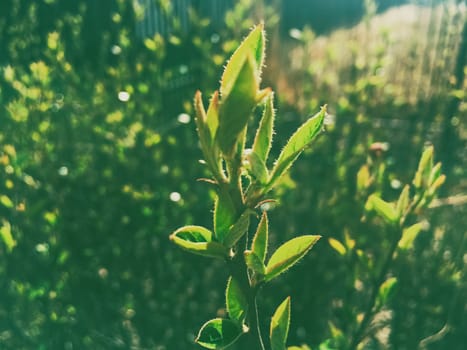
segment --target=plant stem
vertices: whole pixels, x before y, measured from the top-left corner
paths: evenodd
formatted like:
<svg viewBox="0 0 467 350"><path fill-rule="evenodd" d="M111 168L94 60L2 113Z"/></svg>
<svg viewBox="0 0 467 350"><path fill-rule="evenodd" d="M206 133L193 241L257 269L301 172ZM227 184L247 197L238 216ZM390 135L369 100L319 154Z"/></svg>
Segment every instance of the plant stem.
<svg viewBox="0 0 467 350"><path fill-rule="evenodd" d="M356 350L362 339L365 331L373 316L373 310L376 303L377 298L380 287L384 283L386 275L393 260L393 256L398 246L398 244L402 234L401 229L397 227L392 229L390 233L394 238L392 242L388 253L384 261L380 271L377 277L374 281L371 288L372 288L371 293L368 304L364 312L364 316L357 329L352 336L350 345L347 350Z"/></svg>
<svg viewBox="0 0 467 350"><path fill-rule="evenodd" d="M255 350L265 350L265 349L261 334L257 304L256 299L258 288L252 285L248 274L248 270L242 252L238 252L229 262L229 267L232 277L236 279L248 301L248 313L247 318L249 329L247 336L248 338L248 349Z"/></svg>
<svg viewBox="0 0 467 350"><path fill-rule="evenodd" d="M248 303L248 312L246 318L249 330L246 335L248 339L247 342L249 350L265 350L260 327L259 316L256 298L257 297L258 287L251 281L247 266L244 258L243 251L240 247L246 247L248 243L248 234L245 234L241 240L237 244L237 250L232 258L228 263L231 276L235 278L247 299ZM234 157L226 161L227 172L228 176L228 181L223 183L224 189L228 191L236 210L238 216L248 208L245 202L241 178L242 153L244 147L242 142L236 145L240 151L236 153Z"/></svg>
<svg viewBox="0 0 467 350"><path fill-rule="evenodd" d="M256 339L256 340L258 344L258 349L261 350L265 350L265 347L262 338L260 325L259 320L259 314L256 299L256 295L255 295L251 304L250 303L250 307L254 307L253 308L250 313L250 329L252 333L251 334L252 338Z"/></svg>

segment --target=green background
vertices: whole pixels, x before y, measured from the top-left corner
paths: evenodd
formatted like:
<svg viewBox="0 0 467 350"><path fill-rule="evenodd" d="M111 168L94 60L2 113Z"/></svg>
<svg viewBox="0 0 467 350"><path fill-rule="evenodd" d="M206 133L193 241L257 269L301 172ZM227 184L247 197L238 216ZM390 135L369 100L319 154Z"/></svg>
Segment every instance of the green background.
<svg viewBox="0 0 467 350"><path fill-rule="evenodd" d="M224 292L227 273L222 263L184 253L169 242L168 235L183 224L210 226L213 192L197 179L207 176L196 136L191 101L196 89L202 90L205 102L217 86L225 61L254 23L264 20L269 42L263 84L276 90L278 112L273 152L276 156L292 132L305 118L327 102L331 121L326 131L299 160L290 175L276 192L281 201L270 214L271 244L275 247L298 234L320 234L324 237L302 263L261 291L260 310L266 322L279 302L289 294L292 298L292 320L289 343L316 346L333 336L329 322L347 334L355 327L355 317L364 306L372 276L389 243L386 227L376 220L361 221L366 194L356 191L356 173L368 161L385 164L386 171L377 188L390 201L397 197L401 183L410 183L424 144L435 144L435 159L442 162L447 179L435 207L420 215L431 223L409 252L398 255L390 273L399 279L397 295L383 315L386 334L367 343L366 349L416 349L420 341L448 325L448 331L427 349L465 349L467 335L465 265L467 169L466 128L466 13L464 1L413 2L391 17L382 11L397 2L382 2L376 12L371 1L327 2L327 6L297 1L193 1L190 11L182 1L107 1L2 0L0 10L0 349L191 349L196 332L206 320L224 314ZM328 245L328 237L343 241L346 232L367 255L367 265L362 266L353 254L341 256ZM420 17L419 25L404 27L396 20L407 12ZM368 150L373 142L386 142L390 149L378 155ZM129 93L129 101L122 101L121 92Z"/></svg>

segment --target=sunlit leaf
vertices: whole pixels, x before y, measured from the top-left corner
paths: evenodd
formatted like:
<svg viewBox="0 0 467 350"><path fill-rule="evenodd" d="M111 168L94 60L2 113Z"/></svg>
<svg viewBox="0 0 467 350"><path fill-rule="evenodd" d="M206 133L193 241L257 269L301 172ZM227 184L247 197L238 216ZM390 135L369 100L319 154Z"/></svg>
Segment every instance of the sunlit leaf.
<svg viewBox="0 0 467 350"><path fill-rule="evenodd" d="M261 219L253 239L252 246L252 250L259 258L264 263L267 252L268 240L268 221L267 212L263 211Z"/></svg>
<svg viewBox="0 0 467 350"><path fill-rule="evenodd" d="M226 307L229 315L231 319L236 321L241 324L245 318L248 311L248 301L238 282L234 277L230 277L227 284L226 293Z"/></svg>
<svg viewBox="0 0 467 350"><path fill-rule="evenodd" d="M386 221L389 223L394 223L398 221L399 215L395 207L392 203L387 202L377 196L375 193L369 196L365 205L365 209L368 211L374 211Z"/></svg>
<svg viewBox="0 0 467 350"><path fill-rule="evenodd" d="M5 220L2 220L2 225L0 228L0 237L2 241L3 241L6 247L8 252L11 252L16 245L17 244L13 237L12 233L11 232L11 226L9 222Z"/></svg>
<svg viewBox="0 0 467 350"><path fill-rule="evenodd" d="M422 187L427 181L432 169L433 165L433 154L434 150L433 146L428 146L424 151L420 159L417 171L413 180L413 185L417 188Z"/></svg>
<svg viewBox="0 0 467 350"><path fill-rule="evenodd" d="M409 185L405 185L400 195L396 205L396 211L400 217L403 215L407 208L409 204L409 199L410 187Z"/></svg>
<svg viewBox="0 0 467 350"><path fill-rule="evenodd" d="M13 202L9 197L5 195L1 195L0 198L0 203L4 206L8 208L10 208L14 207L14 203Z"/></svg>
<svg viewBox="0 0 467 350"><path fill-rule="evenodd" d="M286 344L290 323L290 297L287 297L279 306L276 310L271 320L270 329L270 336L271 350L285 350Z"/></svg>
<svg viewBox="0 0 467 350"><path fill-rule="evenodd" d="M433 167L430 173L428 181L428 185L432 185L441 175L441 164L442 163L438 162Z"/></svg>
<svg viewBox="0 0 467 350"><path fill-rule="evenodd" d="M264 57L265 43L265 36L262 23L251 31L232 55L226 67L222 76L220 89L221 97L224 98L229 95L244 65L245 61L249 55L253 58L252 63L254 63L253 68L254 75L258 82L259 83Z"/></svg>
<svg viewBox="0 0 467 350"><path fill-rule="evenodd" d="M214 139L216 134L219 122L219 106L218 91L215 91L212 96L208 109L206 117L206 123L210 131L211 137L213 139Z"/></svg>
<svg viewBox="0 0 467 350"><path fill-rule="evenodd" d="M419 234L424 228L424 226L425 226L423 222L419 222L403 230L403 233L401 238L398 243L399 248L406 250L411 249L415 240Z"/></svg>
<svg viewBox="0 0 467 350"><path fill-rule="evenodd" d="M274 94L270 93L266 101L262 117L259 126L257 130L252 149L253 151L262 161L265 165L267 160L272 143L273 129L275 113L273 104Z"/></svg>
<svg viewBox="0 0 467 350"><path fill-rule="evenodd" d="M313 246L321 237L317 235L306 235L304 236L300 236L292 239L280 246L271 257L266 267L266 273L265 280L267 281L272 279L284 272L302 258Z"/></svg>
<svg viewBox="0 0 467 350"><path fill-rule="evenodd" d="M443 174L441 174L430 186L428 194L430 195L434 195L437 190L443 185L446 179L446 176Z"/></svg>
<svg viewBox="0 0 467 350"><path fill-rule="evenodd" d="M280 154L272 171L271 178L269 182L269 188L272 188L276 182L290 167L304 149L318 134L322 130L325 114L326 116L326 107L322 107L320 112L309 119L293 134Z"/></svg>
<svg viewBox="0 0 467 350"><path fill-rule="evenodd" d="M242 333L241 329L234 321L227 319L216 318L205 323L202 327L195 341L200 345L208 349L223 349L228 346L235 342Z"/></svg>
<svg viewBox="0 0 467 350"><path fill-rule="evenodd" d="M215 175L220 173L218 158L219 154L218 148L213 144L214 134L212 129L217 127L217 102L216 93L212 99L207 112L205 111L202 99L201 92L197 91L194 100L194 106L196 114L195 122L197 126L197 130L200 142L204 157L210 168L215 174Z"/></svg>
<svg viewBox="0 0 467 350"><path fill-rule="evenodd" d="M255 75L255 70L252 56L247 56L244 61L237 77L232 86L230 93L221 99L219 110L219 124L216 136L216 140L220 148L225 155L230 155L236 142L239 141L239 135L245 128L251 115L252 111L256 104L256 96L259 86L259 81Z"/></svg>
<svg viewBox="0 0 467 350"><path fill-rule="evenodd" d="M170 235L170 239L176 244L182 248L192 253L205 256L211 257L224 258L228 256L228 249L218 242L212 242L212 232L205 228L204 227L191 225L192 226L185 226L177 230Z"/></svg>
<svg viewBox="0 0 467 350"><path fill-rule="evenodd" d="M345 246L339 241L338 240L333 238L329 238L328 240L331 247L341 255L345 255L347 250Z"/></svg>
<svg viewBox="0 0 467 350"><path fill-rule="evenodd" d="M370 174L369 170L368 165L364 164L359 170L357 174L357 188L360 192L361 191L365 189L369 186L371 177Z"/></svg>
<svg viewBox="0 0 467 350"><path fill-rule="evenodd" d="M389 277L380 287L378 293L378 302L379 306L381 306L385 305L390 301L394 294L396 289L397 283L397 278L393 277Z"/></svg>

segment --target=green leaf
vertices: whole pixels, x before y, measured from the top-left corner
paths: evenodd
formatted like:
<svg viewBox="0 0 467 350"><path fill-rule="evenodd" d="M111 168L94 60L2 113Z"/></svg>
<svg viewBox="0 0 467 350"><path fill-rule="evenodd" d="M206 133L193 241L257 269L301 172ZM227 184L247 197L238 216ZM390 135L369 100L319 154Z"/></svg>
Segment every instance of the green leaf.
<svg viewBox="0 0 467 350"><path fill-rule="evenodd" d="M434 165L430 173L428 181L428 185L432 185L441 175L441 164L439 161L438 163Z"/></svg>
<svg viewBox="0 0 467 350"><path fill-rule="evenodd" d="M236 279L232 277L230 277L227 284L226 293L226 305L228 313L231 319L235 320L240 324L243 322L248 312L248 301Z"/></svg>
<svg viewBox="0 0 467 350"><path fill-rule="evenodd" d="M399 214L396 210L395 206L391 203L387 202L380 198L375 194L369 196L365 205L365 208L368 212L373 210L386 221L389 223L396 223L399 218Z"/></svg>
<svg viewBox="0 0 467 350"><path fill-rule="evenodd" d="M8 252L11 252L16 245L17 244L12 235L11 230L11 226L9 222L5 220L2 220L2 225L0 228L0 237L3 241L6 246Z"/></svg>
<svg viewBox="0 0 467 350"><path fill-rule="evenodd" d="M239 76L245 61L248 56L252 57L254 65L253 68L255 76L259 83L264 58L265 42L265 36L262 23L253 29L243 41L233 54L227 64L222 77L220 91L222 99L223 98L227 97L233 89L235 83Z"/></svg>
<svg viewBox="0 0 467 350"><path fill-rule="evenodd" d="M268 221L267 212L263 211L261 219L258 225L257 230L254 236L252 244L252 250L254 254L258 256L263 264L267 253L268 239Z"/></svg>
<svg viewBox="0 0 467 350"><path fill-rule="evenodd" d="M326 111L326 105L318 113L306 121L291 137L279 156L272 171L271 178L269 182L268 189L272 188L276 182L291 166L304 149L316 136L322 129L323 124Z"/></svg>
<svg viewBox="0 0 467 350"><path fill-rule="evenodd" d="M381 307L385 305L390 301L394 294L396 289L397 283L397 278L393 277L392 277L388 279L380 286L378 293L378 299L377 303L379 307Z"/></svg>
<svg viewBox="0 0 467 350"><path fill-rule="evenodd" d="M264 263L261 259L261 258L256 255L253 251L247 250L244 253L245 262L248 268L260 275L265 275L266 268L265 267Z"/></svg>
<svg viewBox="0 0 467 350"><path fill-rule="evenodd" d="M7 208L11 208L14 207L14 203L13 202L9 197L5 195L1 195L0 198L0 203Z"/></svg>
<svg viewBox="0 0 467 350"><path fill-rule="evenodd" d="M407 250L412 248L415 240L419 234L424 228L424 226L425 226L423 222L419 222L403 230L403 233L401 238L398 243L399 248L403 250Z"/></svg>
<svg viewBox="0 0 467 350"><path fill-rule="evenodd" d="M288 334L290 322L290 297L287 297L280 305L276 310L271 320L270 329L270 336L271 350L285 350L286 346L286 342Z"/></svg>
<svg viewBox="0 0 467 350"><path fill-rule="evenodd" d="M347 251L346 247L339 241L333 238L329 238L328 240L331 247L335 250L341 255L345 255Z"/></svg>
<svg viewBox="0 0 467 350"><path fill-rule="evenodd" d="M235 342L242 334L240 327L234 321L227 319L216 318L205 323L202 327L195 341L200 345L208 349L223 349L228 346Z"/></svg>
<svg viewBox="0 0 467 350"><path fill-rule="evenodd" d="M306 235L294 238L285 243L277 249L270 259L266 267L266 275L265 280L268 281L274 278L288 269L301 259L321 237L317 235Z"/></svg>
<svg viewBox="0 0 467 350"><path fill-rule="evenodd" d="M442 184L444 184L446 177L444 174L442 174L431 184L427 194L430 196L433 196Z"/></svg>
<svg viewBox="0 0 467 350"><path fill-rule="evenodd" d="M420 159L417 171L413 180L413 184L416 188L420 188L427 183L429 177L432 170L433 164L433 156L434 150L433 146L428 146L424 151Z"/></svg>
<svg viewBox="0 0 467 350"><path fill-rule="evenodd" d="M261 184L266 184L268 180L268 170L265 164L261 158L255 153L250 150L245 150L244 154L244 158L243 165L247 171L249 175L253 178L253 181L257 181Z"/></svg>
<svg viewBox="0 0 467 350"><path fill-rule="evenodd" d="M198 135L201 142L210 141L210 136L211 135L207 134L208 129L206 123L206 112L204 108L204 105L202 101L202 95L199 90L195 92L194 103L194 107L196 115L195 121L197 126Z"/></svg>
<svg viewBox="0 0 467 350"><path fill-rule="evenodd" d="M396 205L396 213L397 211L399 217L402 217L407 209L407 208L409 204L409 199L410 187L409 185L405 185L400 195Z"/></svg>
<svg viewBox="0 0 467 350"><path fill-rule="evenodd" d="M239 239L248 231L250 219L251 211L247 209L239 218L235 223L229 230L223 241L225 246L230 247L236 244Z"/></svg>
<svg viewBox="0 0 467 350"><path fill-rule="evenodd" d="M227 257L229 252L228 249L219 243L212 241L212 232L205 228L204 227L191 225L192 226L185 226L177 230L170 235L170 239L177 245L186 250L195 254L211 257L223 258Z"/></svg>
<svg viewBox="0 0 467 350"><path fill-rule="evenodd" d="M219 153L218 149L213 143L214 136L210 129L214 127L213 122L215 111L213 105L214 96L208 110L208 114L206 114L202 100L202 96L200 91L197 91L194 98L194 107L196 114L195 120L202 151L206 161L211 170L219 174L220 172L217 160Z"/></svg>
<svg viewBox="0 0 467 350"><path fill-rule="evenodd" d="M275 113L273 104L274 94L271 92L267 98L261 121L257 130L252 149L253 151L262 161L265 165L267 160L272 143L273 129Z"/></svg>
<svg viewBox="0 0 467 350"><path fill-rule="evenodd" d="M357 174L357 188L360 192L364 190L369 186L371 181L371 177L368 165L364 164L359 170Z"/></svg>
<svg viewBox="0 0 467 350"><path fill-rule="evenodd" d="M215 91L211 99L208 109L206 117L206 123L210 131L211 137L213 139L214 139L216 134L219 122L219 106L218 91Z"/></svg>
<svg viewBox="0 0 467 350"><path fill-rule="evenodd" d="M223 242L229 231L231 227L236 221L237 217L235 206L230 196L227 191L220 190L217 197L215 202L214 213L214 229L215 235L218 241Z"/></svg>
<svg viewBox="0 0 467 350"><path fill-rule="evenodd" d="M230 92L227 96L222 97L219 110L219 125L216 136L216 140L223 154L230 157L235 145L239 139L240 134L245 128L251 115L252 111L256 104L256 96L259 86L259 81L255 75L255 70L252 56L247 56L244 61L237 78L234 83Z"/></svg>

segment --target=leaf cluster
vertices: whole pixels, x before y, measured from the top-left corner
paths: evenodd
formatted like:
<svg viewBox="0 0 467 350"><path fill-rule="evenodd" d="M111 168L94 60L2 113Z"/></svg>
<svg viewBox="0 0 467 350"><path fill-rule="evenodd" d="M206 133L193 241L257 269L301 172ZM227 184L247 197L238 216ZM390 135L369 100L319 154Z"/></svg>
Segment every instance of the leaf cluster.
<svg viewBox="0 0 467 350"><path fill-rule="evenodd" d="M200 92L195 93L194 103L198 135L205 162L213 178L208 181L214 184L216 191L212 230L199 226L185 226L172 233L170 237L175 244L192 253L224 259L230 268L230 275L226 290L226 307L229 315L228 319L213 319L203 325L196 340L198 344L210 349L220 349L232 344L244 333L249 333L260 349L264 347L257 319L256 296L260 287L278 276L295 264L308 252L319 239L319 235L304 235L292 239L282 245L267 259L269 229L267 212L263 211L253 238L248 240L250 219L263 202L271 200L270 192L289 169L301 153L322 130L326 111L324 107L294 132L274 162L272 168L268 168L272 140L275 115L273 92L268 88L260 90L261 74L264 63L265 41L263 25L258 25L250 32L230 58L222 76L219 91L214 92L206 110ZM290 321L290 301L288 297L278 308L271 321L270 342L272 350L284 349ZM251 147L246 147L247 131L249 120L258 106L264 109Z"/></svg>

